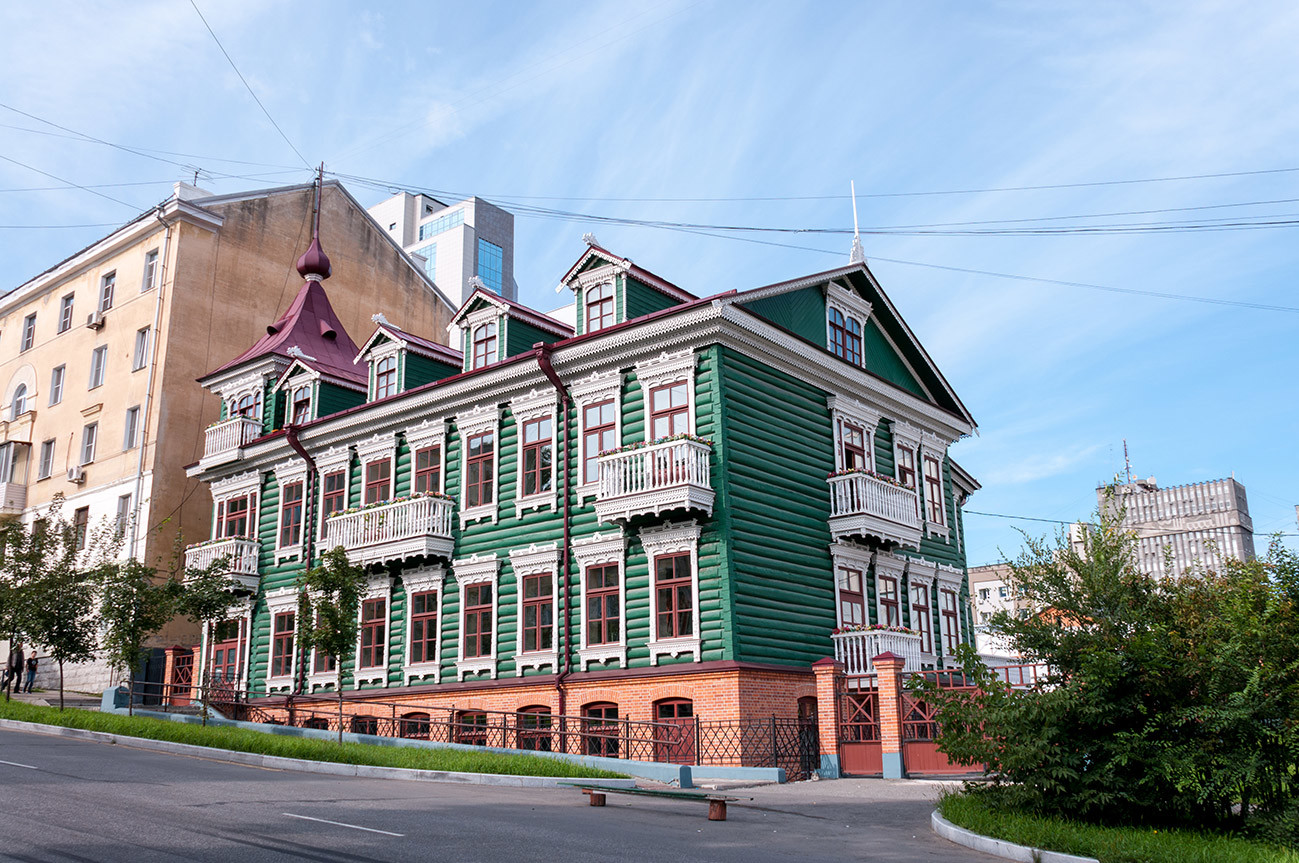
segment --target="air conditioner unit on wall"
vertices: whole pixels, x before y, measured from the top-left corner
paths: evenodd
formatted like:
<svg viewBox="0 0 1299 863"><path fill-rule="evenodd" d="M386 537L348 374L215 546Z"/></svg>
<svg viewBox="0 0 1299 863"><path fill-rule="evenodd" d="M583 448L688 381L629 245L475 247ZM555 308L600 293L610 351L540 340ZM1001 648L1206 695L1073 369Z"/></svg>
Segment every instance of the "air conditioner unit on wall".
<svg viewBox="0 0 1299 863"><path fill-rule="evenodd" d="M94 311L88 317L86 327L93 329L100 329L104 326L105 320L104 315L102 311Z"/></svg>
<svg viewBox="0 0 1299 863"><path fill-rule="evenodd" d="M74 466L67 469L67 481L78 484L85 482L86 478L85 471L82 466Z"/></svg>

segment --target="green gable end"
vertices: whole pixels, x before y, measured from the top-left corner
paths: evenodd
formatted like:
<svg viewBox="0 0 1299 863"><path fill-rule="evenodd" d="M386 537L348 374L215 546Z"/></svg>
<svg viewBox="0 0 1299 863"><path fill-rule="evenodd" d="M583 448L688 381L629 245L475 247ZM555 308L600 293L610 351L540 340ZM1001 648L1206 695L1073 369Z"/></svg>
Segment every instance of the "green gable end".
<svg viewBox="0 0 1299 863"><path fill-rule="evenodd" d="M320 381L317 388L317 402L315 414L317 418L340 412L364 403L366 399L365 393L335 385L326 381Z"/></svg>
<svg viewBox="0 0 1299 863"><path fill-rule="evenodd" d="M509 317L506 324L505 349L501 358L513 356L530 351L535 344L539 342L549 343L557 341L559 337L552 333L541 329L517 318Z"/></svg>
<svg viewBox="0 0 1299 863"><path fill-rule="evenodd" d="M826 305L822 289L818 286L762 298L741 305L747 309L775 324L809 341L824 347L826 340Z"/></svg>
<svg viewBox="0 0 1299 863"><path fill-rule="evenodd" d="M680 304L681 301L671 297L629 276L624 276L621 281L623 282L621 315L619 322L629 320Z"/></svg>
<svg viewBox="0 0 1299 863"><path fill-rule="evenodd" d="M404 357L403 390L415 388L460 373L460 367L406 351Z"/></svg>
<svg viewBox="0 0 1299 863"><path fill-rule="evenodd" d="M889 343L873 314L863 328L863 351L866 369L898 387L922 398L928 397L906 364Z"/></svg>

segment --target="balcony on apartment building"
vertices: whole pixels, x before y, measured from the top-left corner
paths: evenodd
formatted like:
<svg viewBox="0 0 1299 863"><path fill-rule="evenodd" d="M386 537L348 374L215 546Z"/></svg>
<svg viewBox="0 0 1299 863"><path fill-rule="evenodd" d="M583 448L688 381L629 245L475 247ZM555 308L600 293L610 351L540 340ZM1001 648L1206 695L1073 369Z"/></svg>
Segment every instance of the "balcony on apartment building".
<svg viewBox="0 0 1299 863"><path fill-rule="evenodd" d="M859 471L828 478L831 496L830 530L834 538L862 538L918 549L922 534L917 495L915 491L869 472Z"/></svg>
<svg viewBox="0 0 1299 863"><path fill-rule="evenodd" d="M199 468L204 469L239 459L242 455L242 447L262 435L262 424L260 419L243 416L235 416L208 427L205 432L204 454L199 463Z"/></svg>
<svg viewBox="0 0 1299 863"><path fill-rule="evenodd" d="M596 515L601 522L624 521L638 515L656 515L677 509L696 510L711 515L714 499L710 473L711 443L699 439L682 438L623 449L599 456Z"/></svg>
<svg viewBox="0 0 1299 863"><path fill-rule="evenodd" d="M921 634L880 629L838 632L832 634L836 661L843 663L845 675L873 674L875 670L871 660L885 652L890 652L905 659L904 672L918 671L922 669L922 661L927 658L932 664L933 658L922 655Z"/></svg>
<svg viewBox="0 0 1299 863"><path fill-rule="evenodd" d="M253 592L257 590L259 579L258 563L260 547L258 541L240 538L228 538L189 546L185 552L185 565L187 569L205 569L218 559L224 557L228 558L229 574L240 588Z"/></svg>
<svg viewBox="0 0 1299 863"><path fill-rule="evenodd" d="M413 556L432 556L450 559L453 551L452 525L453 519L453 501L440 496L420 495L366 507L358 511L335 514L327 519L320 546L321 550L342 546L353 563L361 564L394 562Z"/></svg>

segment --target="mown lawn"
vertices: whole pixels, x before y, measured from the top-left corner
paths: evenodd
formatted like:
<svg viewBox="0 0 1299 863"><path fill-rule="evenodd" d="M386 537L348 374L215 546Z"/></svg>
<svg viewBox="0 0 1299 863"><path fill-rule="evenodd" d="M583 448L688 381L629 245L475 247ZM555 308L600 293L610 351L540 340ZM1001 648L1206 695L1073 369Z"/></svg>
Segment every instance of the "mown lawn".
<svg viewBox="0 0 1299 863"><path fill-rule="evenodd" d="M622 774L542 757L444 749L428 749L416 747L395 747L288 737L239 728L204 726L144 717L133 717L75 709L62 710L0 699L0 718L74 728L244 752L328 762L428 770L589 779L622 778Z"/></svg>
<svg viewBox="0 0 1299 863"><path fill-rule="evenodd" d="M1054 851L1097 858L1102 863L1299 863L1299 852L1233 837L1184 831L1128 827L1107 827L992 808L977 796L956 793L943 796L938 805L940 813L950 821L973 832L1016 843Z"/></svg>

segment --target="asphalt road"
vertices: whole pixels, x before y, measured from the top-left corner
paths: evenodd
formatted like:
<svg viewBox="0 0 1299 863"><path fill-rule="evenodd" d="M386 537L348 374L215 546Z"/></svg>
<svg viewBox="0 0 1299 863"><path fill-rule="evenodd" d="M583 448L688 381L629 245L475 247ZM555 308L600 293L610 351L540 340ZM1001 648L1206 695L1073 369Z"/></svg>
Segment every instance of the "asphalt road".
<svg viewBox="0 0 1299 863"><path fill-rule="evenodd" d="M706 805L609 794L606 808L589 807L577 789L522 789L324 776L258 768L23 732L0 731L0 860L29 861L274 861L514 861L542 857L565 861L729 861L749 863L771 860L989 863L995 859L946 842L929 832L928 817L937 787L922 783L846 780L744 789L732 793L757 798L751 803L731 804L727 822L707 822Z"/></svg>

